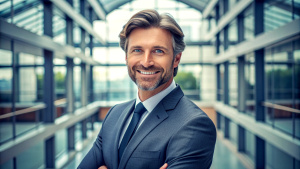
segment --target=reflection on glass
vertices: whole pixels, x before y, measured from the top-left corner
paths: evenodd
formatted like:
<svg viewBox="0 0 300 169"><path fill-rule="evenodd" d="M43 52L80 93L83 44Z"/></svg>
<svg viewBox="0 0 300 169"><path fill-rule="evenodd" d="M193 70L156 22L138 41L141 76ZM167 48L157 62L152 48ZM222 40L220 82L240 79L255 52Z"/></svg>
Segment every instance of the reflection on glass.
<svg viewBox="0 0 300 169"><path fill-rule="evenodd" d="M255 159L255 135L249 131L248 130L244 130L246 131L245 134L245 152L252 161L256 160Z"/></svg>
<svg viewBox="0 0 300 169"><path fill-rule="evenodd" d="M74 66L73 79L74 77L74 86L75 102L75 108L77 108L81 107L81 99L80 101L81 95L80 96L81 92L81 67L79 66Z"/></svg>
<svg viewBox="0 0 300 169"><path fill-rule="evenodd" d="M293 158L284 152L272 145L267 142L266 145L266 164L267 168L279 169L284 168L293 168Z"/></svg>
<svg viewBox="0 0 300 169"><path fill-rule="evenodd" d="M200 86L199 85L200 80L200 76L202 68L201 69L200 65L179 65L179 70L177 74L174 79L177 84L179 84L186 96L193 100L200 100L201 98L201 94L199 91Z"/></svg>
<svg viewBox="0 0 300 169"><path fill-rule="evenodd" d="M237 104L238 90L237 84L238 86L238 80L237 63L237 59L233 59L235 60L230 61L229 68L229 104L234 107L237 108Z"/></svg>
<svg viewBox="0 0 300 169"><path fill-rule="evenodd" d="M229 48L237 44L238 38L237 24L237 20L235 18L230 24L228 28L228 39L229 43L228 44L228 48Z"/></svg>
<svg viewBox="0 0 300 169"><path fill-rule="evenodd" d="M254 58L254 54L252 53L248 54L247 54L245 58L245 81L246 107L246 113L251 115L254 116L255 108L255 103L254 99L255 93L254 89L255 83L255 75Z"/></svg>
<svg viewBox="0 0 300 169"><path fill-rule="evenodd" d="M55 90L56 100L55 104L56 108L56 117L59 117L65 114L66 113L66 109L65 107L66 105L64 101L63 101L66 97L66 86L65 82L66 76L66 67L64 66L55 66L54 68L54 72Z"/></svg>
<svg viewBox="0 0 300 169"><path fill-rule="evenodd" d="M220 85L219 83L219 88L217 92L219 93L217 93L218 95L218 101L224 101L224 70L225 72L224 67L224 66L225 65L221 64L219 66L219 72L218 72L220 79L219 81Z"/></svg>
<svg viewBox="0 0 300 169"><path fill-rule="evenodd" d="M266 49L265 69L266 85L266 101L274 104L299 110L299 79L300 75L299 70L299 51L300 47L299 43L299 39L291 41L272 47ZM299 138L299 113L294 113L286 110L275 108L266 107L266 122L270 124L276 128L295 136Z"/></svg>
<svg viewBox="0 0 300 169"><path fill-rule="evenodd" d="M244 19L244 40L249 40L254 38L254 21L253 10L253 6L251 5L244 11L243 15Z"/></svg>
<svg viewBox="0 0 300 169"><path fill-rule="evenodd" d="M275 0L277 1L271 0L266 0L264 4L264 24L265 32L271 31L292 21L292 0Z"/></svg>

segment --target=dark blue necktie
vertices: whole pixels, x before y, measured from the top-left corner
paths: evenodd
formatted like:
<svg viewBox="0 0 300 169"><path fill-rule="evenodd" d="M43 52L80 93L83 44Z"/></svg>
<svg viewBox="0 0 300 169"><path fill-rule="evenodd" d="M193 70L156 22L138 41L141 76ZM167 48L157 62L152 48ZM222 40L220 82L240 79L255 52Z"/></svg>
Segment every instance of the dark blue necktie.
<svg viewBox="0 0 300 169"><path fill-rule="evenodd" d="M119 148L119 160L120 160L125 149L127 145L137 128L137 126L141 116L146 110L141 101L140 103L138 103L134 111L133 116L129 125L124 135Z"/></svg>

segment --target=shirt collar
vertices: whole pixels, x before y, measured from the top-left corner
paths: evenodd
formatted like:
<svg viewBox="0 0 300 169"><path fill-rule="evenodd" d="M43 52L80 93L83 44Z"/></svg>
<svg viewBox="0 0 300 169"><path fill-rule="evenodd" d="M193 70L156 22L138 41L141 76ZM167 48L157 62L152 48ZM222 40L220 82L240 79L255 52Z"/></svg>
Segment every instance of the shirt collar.
<svg viewBox="0 0 300 169"><path fill-rule="evenodd" d="M149 112L151 112L162 99L172 91L172 90L176 88L176 85L174 79L171 84L164 90L149 98L143 102L142 102L144 106L147 110ZM136 104L136 105L142 101L139 99L138 92L137 91Z"/></svg>

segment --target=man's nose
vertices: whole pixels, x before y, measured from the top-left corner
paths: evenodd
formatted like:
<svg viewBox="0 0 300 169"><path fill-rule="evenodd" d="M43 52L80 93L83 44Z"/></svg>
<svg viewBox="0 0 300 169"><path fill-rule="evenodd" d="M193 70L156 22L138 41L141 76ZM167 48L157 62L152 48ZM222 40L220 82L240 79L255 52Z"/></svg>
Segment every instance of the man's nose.
<svg viewBox="0 0 300 169"><path fill-rule="evenodd" d="M143 57L141 61L141 64L145 67L147 68L153 66L154 65L153 56L152 57L151 52L145 52Z"/></svg>

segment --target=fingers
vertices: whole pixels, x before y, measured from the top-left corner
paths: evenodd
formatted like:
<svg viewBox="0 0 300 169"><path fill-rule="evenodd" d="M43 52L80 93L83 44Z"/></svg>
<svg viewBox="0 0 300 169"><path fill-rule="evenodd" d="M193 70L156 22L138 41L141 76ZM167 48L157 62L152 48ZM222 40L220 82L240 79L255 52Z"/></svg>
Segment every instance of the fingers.
<svg viewBox="0 0 300 169"><path fill-rule="evenodd" d="M168 164L166 163L159 169L167 169Z"/></svg>
<svg viewBox="0 0 300 169"><path fill-rule="evenodd" d="M105 166L101 166L97 169L109 169Z"/></svg>

